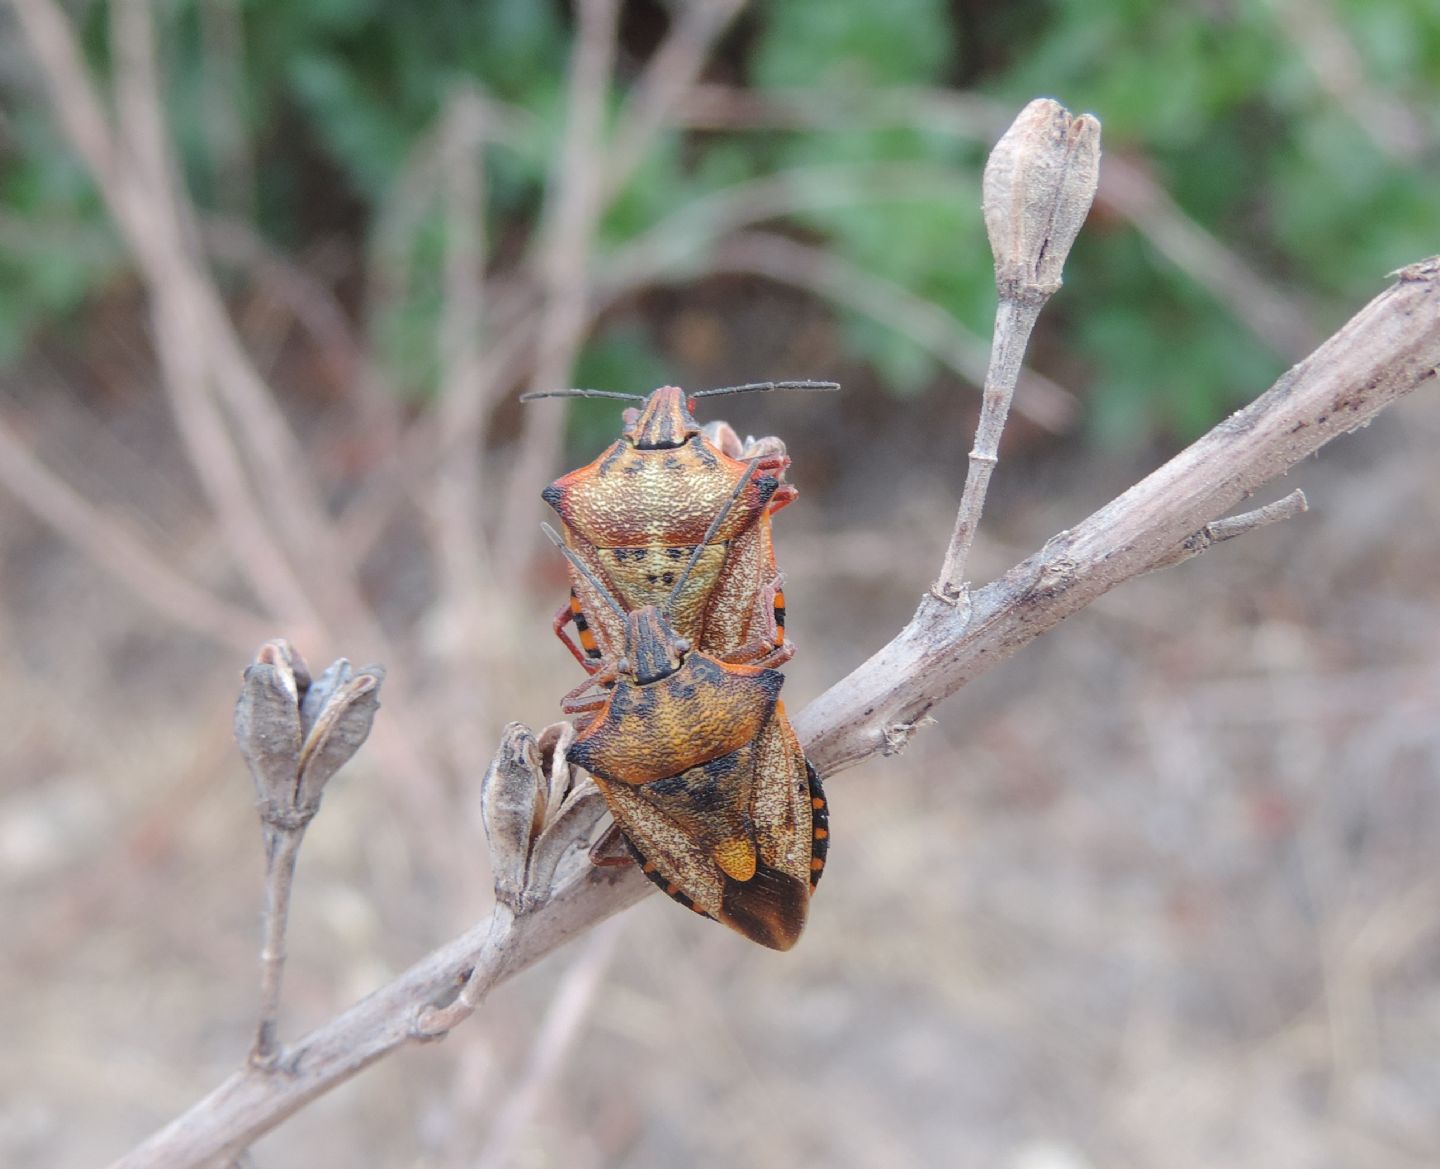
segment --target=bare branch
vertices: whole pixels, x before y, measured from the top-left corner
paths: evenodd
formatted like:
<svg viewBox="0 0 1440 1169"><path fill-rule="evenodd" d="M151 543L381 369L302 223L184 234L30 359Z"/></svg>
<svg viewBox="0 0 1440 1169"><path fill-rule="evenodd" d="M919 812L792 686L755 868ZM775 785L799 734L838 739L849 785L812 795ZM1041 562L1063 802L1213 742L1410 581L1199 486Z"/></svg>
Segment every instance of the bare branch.
<svg viewBox="0 0 1440 1169"><path fill-rule="evenodd" d="M1152 571L1176 566L1206 550L1214 544L1238 537L1265 526L1302 514L1308 510L1308 502L1303 490L1297 489L1281 499L1235 516L1217 520L1207 524L1193 536L1184 541L1175 554L1156 564Z"/></svg>
<svg viewBox="0 0 1440 1169"><path fill-rule="evenodd" d="M1440 360L1440 259L1428 259L1400 271L1400 282L1378 296L1315 352L1248 407L1237 412L1134 487L971 597L969 606L956 610L927 595L906 629L870 659L795 717L796 730L822 773L831 773L887 748L886 728L914 722L938 702L1050 627L1125 580L1157 567L1206 525L1331 440L1362 425L1394 400L1434 380Z"/></svg>
<svg viewBox="0 0 1440 1169"><path fill-rule="evenodd" d="M880 651L793 718L811 761L827 776L874 754L898 751L935 704L1101 594L1175 556L1177 549L1245 497L1331 440L1360 426L1401 396L1435 381L1440 360L1440 257L1404 268L1398 283L1378 296L1317 351L1282 377L1270 390L1114 501L969 598L960 609L925 595L911 623ZM589 865L581 851L557 878L542 908L516 916L503 945L492 944L492 922L483 922L285 1051L275 1072L243 1070L119 1162L123 1167L196 1165L225 1151L244 1147L309 1101L389 1052L426 1035L417 1023L424 1005L445 1000L480 971L487 986L512 976L584 930L645 897L653 888L637 868L600 868Z"/></svg>

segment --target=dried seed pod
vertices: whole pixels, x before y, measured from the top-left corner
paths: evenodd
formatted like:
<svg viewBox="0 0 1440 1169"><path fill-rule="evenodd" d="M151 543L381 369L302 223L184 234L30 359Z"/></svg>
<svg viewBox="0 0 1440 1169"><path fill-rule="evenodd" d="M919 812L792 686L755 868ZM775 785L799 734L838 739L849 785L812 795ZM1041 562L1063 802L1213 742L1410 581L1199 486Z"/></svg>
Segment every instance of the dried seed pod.
<svg viewBox="0 0 1440 1169"><path fill-rule="evenodd" d="M582 772L565 762L563 753L557 757L564 768L577 776L562 800L552 807L544 829L534 843L527 880L525 903L527 908L543 903L552 892L560 866L570 857L584 869L590 868L589 845L596 827L607 811L607 806L597 786Z"/></svg>
<svg viewBox="0 0 1440 1169"><path fill-rule="evenodd" d="M519 912L526 886L532 842L539 831L545 811L545 779L535 738L528 728L518 723L508 723L503 730L500 744L482 781L481 812L487 838L497 901Z"/></svg>
<svg viewBox="0 0 1440 1169"><path fill-rule="evenodd" d="M234 717L234 734L255 784L260 815L268 823L277 824L288 818L295 801L304 735L299 706L304 689L309 689L309 676L302 660L285 641L277 640L264 644L246 670Z"/></svg>
<svg viewBox="0 0 1440 1169"><path fill-rule="evenodd" d="M995 259L996 276L1002 298L1049 297L1060 287L1063 263L1090 209L1098 182L1100 123L1091 115L1074 116L1052 99L1038 99L1028 104L997 144L985 168L982 187L984 219Z"/></svg>
<svg viewBox="0 0 1440 1169"><path fill-rule="evenodd" d="M298 796L301 807L317 808L324 787L333 776L356 752L368 737L379 702L379 690L384 678L384 669L373 664L353 673L349 662L342 658L333 663L307 693L301 703L301 716L306 738L301 754Z"/></svg>
<svg viewBox="0 0 1440 1169"><path fill-rule="evenodd" d="M364 742L372 725L384 672L378 665L354 672L346 659L339 659L314 683L302 657L284 640L265 643L245 673L234 717L235 736L255 783L261 819L269 826L289 831L303 827L315 814L325 784Z"/></svg>

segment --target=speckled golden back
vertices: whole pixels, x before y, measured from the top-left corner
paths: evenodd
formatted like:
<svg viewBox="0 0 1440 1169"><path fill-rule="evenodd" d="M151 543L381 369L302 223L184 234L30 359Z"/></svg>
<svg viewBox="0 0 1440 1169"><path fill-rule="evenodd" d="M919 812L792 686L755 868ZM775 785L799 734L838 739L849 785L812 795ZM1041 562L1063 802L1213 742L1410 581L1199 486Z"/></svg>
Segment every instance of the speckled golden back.
<svg viewBox="0 0 1440 1169"><path fill-rule="evenodd" d="M563 521L566 542L628 610L667 604L674 629L704 653L724 654L746 645L775 665L790 655L785 646L782 582L774 558L769 516L795 498L795 489L782 481L789 462L778 440L767 440L754 471L732 431L721 441L734 448L728 452L701 432L679 387L660 387L647 398L642 410L627 410L624 434L594 461L556 480L541 493ZM572 597L556 616L555 631L580 662L593 672L602 660L619 652L625 631L583 576L571 570ZM724 521L713 533L678 598L670 596L675 581L721 511ZM566 633L570 624L578 630L578 646Z"/></svg>

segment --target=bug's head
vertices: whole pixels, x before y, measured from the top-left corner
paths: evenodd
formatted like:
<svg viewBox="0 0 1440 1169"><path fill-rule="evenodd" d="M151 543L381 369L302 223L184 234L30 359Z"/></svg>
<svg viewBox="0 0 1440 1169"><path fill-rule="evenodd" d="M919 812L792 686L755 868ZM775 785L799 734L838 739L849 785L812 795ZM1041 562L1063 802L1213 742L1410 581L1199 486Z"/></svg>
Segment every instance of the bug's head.
<svg viewBox="0 0 1440 1169"><path fill-rule="evenodd" d="M680 387L664 386L653 391L639 408L629 408L624 413L624 437L636 448L642 450L674 449L682 446L700 433L700 428L692 414L686 394Z"/></svg>
<svg viewBox="0 0 1440 1169"><path fill-rule="evenodd" d="M645 685L662 680L679 670L691 647L687 640L678 636L658 607L647 605L628 614L626 620L626 656L622 664L622 672L631 674L638 685Z"/></svg>

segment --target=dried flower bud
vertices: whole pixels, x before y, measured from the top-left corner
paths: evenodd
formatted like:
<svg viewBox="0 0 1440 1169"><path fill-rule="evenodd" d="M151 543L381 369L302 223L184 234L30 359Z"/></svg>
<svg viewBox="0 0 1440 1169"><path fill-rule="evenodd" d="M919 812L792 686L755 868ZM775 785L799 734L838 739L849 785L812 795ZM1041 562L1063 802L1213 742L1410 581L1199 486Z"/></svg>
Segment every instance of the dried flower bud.
<svg viewBox="0 0 1440 1169"><path fill-rule="evenodd" d="M487 838L497 901L519 915L544 903L550 893L558 866L569 856L588 852L590 835L607 808L596 787L567 762L566 752L576 732L569 722L548 726L537 736L517 722L505 726L501 742L482 783L481 810Z"/></svg>
<svg viewBox="0 0 1440 1169"><path fill-rule="evenodd" d="M284 640L265 643L245 672L234 718L235 737L254 780L262 819L271 822L282 817L294 803L303 738L299 709L301 677L308 684L308 671Z"/></svg>
<svg viewBox="0 0 1440 1169"><path fill-rule="evenodd" d="M379 705L379 690L384 680L384 669L373 664L353 672L348 660L342 658L333 663L305 695L299 708L305 737L300 759L298 801L301 808L313 811L318 805L324 787L333 776L358 750L368 737Z"/></svg>
<svg viewBox="0 0 1440 1169"><path fill-rule="evenodd" d="M285 830L301 828L314 816L324 785L364 742L373 720L384 670L369 666L356 674L345 659L339 659L314 683L303 658L281 639L264 644L245 673L234 721L235 736L256 786L260 816L266 825Z"/></svg>
<svg viewBox="0 0 1440 1169"><path fill-rule="evenodd" d="M1074 116L1052 99L1038 99L1029 103L993 149L983 176L983 213L995 261L996 279L1002 298L1045 300L1060 287L1063 263L1090 209L1098 181L1100 123L1091 115Z"/></svg>
<svg viewBox="0 0 1440 1169"><path fill-rule="evenodd" d="M526 893L526 906L539 905L553 892L561 865L572 859L585 869L590 867L590 848L596 826L607 813L608 808L596 785L589 777L582 775L555 813L535 843L531 858Z"/></svg>
<svg viewBox="0 0 1440 1169"><path fill-rule="evenodd" d="M535 736L521 723L508 723L503 730L500 744L482 781L481 812L488 843L497 900L519 912L525 890L531 846L543 820L545 780Z"/></svg>
<svg viewBox="0 0 1440 1169"><path fill-rule="evenodd" d="M572 784L573 770L567 759L567 753L577 734L574 724L566 720L551 724L541 730L536 737L541 767L545 775L545 788L543 804L537 811L538 821L537 830L557 813Z"/></svg>

